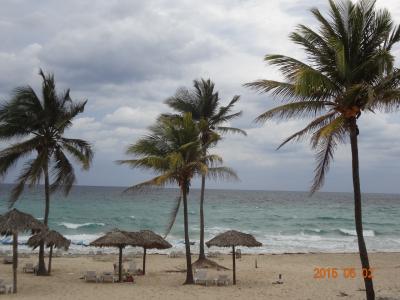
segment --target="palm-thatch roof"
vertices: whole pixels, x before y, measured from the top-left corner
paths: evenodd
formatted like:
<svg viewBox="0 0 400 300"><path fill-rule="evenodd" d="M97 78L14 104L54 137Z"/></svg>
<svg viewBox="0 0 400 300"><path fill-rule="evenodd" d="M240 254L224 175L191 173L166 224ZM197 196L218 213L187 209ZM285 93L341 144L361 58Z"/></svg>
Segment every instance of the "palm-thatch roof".
<svg viewBox="0 0 400 300"><path fill-rule="evenodd" d="M90 246L101 247L124 247L129 245L136 246L137 242L140 242L137 240L135 240L133 236L129 233L125 231L117 230L113 230L100 237L94 241L90 243ZM141 237L135 237L138 239Z"/></svg>
<svg viewBox="0 0 400 300"><path fill-rule="evenodd" d="M63 248L66 250L69 248L71 241L65 238L63 235L56 231L52 230L47 230L38 233L29 238L30 239L26 242L30 247L37 248L43 242L45 243L46 247Z"/></svg>
<svg viewBox="0 0 400 300"><path fill-rule="evenodd" d="M130 235L136 240L137 240L136 246L140 246L144 248L151 249L167 249L172 247L172 245L159 235L150 230L142 230L138 232L129 232Z"/></svg>
<svg viewBox="0 0 400 300"><path fill-rule="evenodd" d="M28 231L37 232L42 231L47 229L47 226L33 217L32 215L22 212L14 208L5 214L0 218L0 235L11 235L15 232Z"/></svg>
<svg viewBox="0 0 400 300"><path fill-rule="evenodd" d="M212 246L225 247L239 246L252 247L257 247L262 246L262 243L258 242L252 235L244 233L235 230L232 230L225 232L218 235L206 243L208 247Z"/></svg>

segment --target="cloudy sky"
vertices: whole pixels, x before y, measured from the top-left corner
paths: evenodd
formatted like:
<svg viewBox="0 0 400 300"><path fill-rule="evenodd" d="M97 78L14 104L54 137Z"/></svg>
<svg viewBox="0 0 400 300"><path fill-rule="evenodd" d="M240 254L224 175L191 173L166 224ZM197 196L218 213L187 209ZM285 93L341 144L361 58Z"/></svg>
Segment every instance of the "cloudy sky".
<svg viewBox="0 0 400 300"><path fill-rule="evenodd" d="M230 125L247 129L248 137L227 135L216 151L224 157L226 164L236 169L242 181L234 183L219 182L209 184L215 188L264 189L271 190L308 190L313 175L314 159L308 144L291 144L279 151L274 150L282 139L305 123L302 122L269 123L262 127L251 122L259 114L276 103L266 95L259 95L243 87L243 83L262 78L279 78L276 70L266 66L263 61L263 55L274 53L286 54L302 59L303 55L300 49L289 42L288 35L300 22L309 25L315 24L308 10L315 5L325 11L327 0L281 1L247 0L215 0L211 1L159 0L134 1L130 0L76 0L62 1L40 0L2 0L0 12L0 99L7 99L15 86L28 84L40 88L39 68L55 73L59 89L71 88L73 99L89 99L85 112L76 119L72 129L67 132L68 136L87 139L93 143L96 154L93 167L89 172L78 171L78 184L127 186L148 178L152 174L115 165L114 160L126 158L124 149L143 134L159 113L170 111L162 102L180 87L190 87L195 78L212 78L225 104L235 95L242 95L237 110L243 110L243 116ZM400 115L378 115L363 115L360 125L360 149L362 188L368 192L400 192L400 139ZM325 191L351 191L351 173L350 150L348 145L339 148L324 188ZM400 2L396 0L377 0L377 6L389 8L396 23L400 23ZM395 49L397 67L400 60L400 47ZM6 180L12 181L15 171Z"/></svg>

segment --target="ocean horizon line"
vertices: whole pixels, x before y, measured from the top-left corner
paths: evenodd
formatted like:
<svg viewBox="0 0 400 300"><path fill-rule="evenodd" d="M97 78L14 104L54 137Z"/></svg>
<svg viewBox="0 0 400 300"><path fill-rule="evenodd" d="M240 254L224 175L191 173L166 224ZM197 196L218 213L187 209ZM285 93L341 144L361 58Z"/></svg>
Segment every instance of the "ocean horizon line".
<svg viewBox="0 0 400 300"><path fill-rule="evenodd" d="M297 193L295 192L307 194L311 192L308 190L295 190L265 189L254 189L232 188L223 188L207 187L207 190L218 191L231 191L254 192L280 192ZM129 186L120 185L122 186L114 185L92 185L78 184L74 184L72 188L78 187L99 188L116 188L125 189L129 187ZM331 194L335 193L340 194L353 194L353 191L334 191L328 190L330 191L318 191L313 195L306 197L311 198L315 195L320 194ZM367 195L399 195L400 197L400 192L362 192L362 194ZM152 190L179 190L175 187L162 187L158 188L156 187ZM0 185L11 186L15 185L15 183L4 182L0 184ZM32 188L34 189L38 187L43 188L45 184L39 184L36 186ZM200 187L192 187L191 190L200 190Z"/></svg>

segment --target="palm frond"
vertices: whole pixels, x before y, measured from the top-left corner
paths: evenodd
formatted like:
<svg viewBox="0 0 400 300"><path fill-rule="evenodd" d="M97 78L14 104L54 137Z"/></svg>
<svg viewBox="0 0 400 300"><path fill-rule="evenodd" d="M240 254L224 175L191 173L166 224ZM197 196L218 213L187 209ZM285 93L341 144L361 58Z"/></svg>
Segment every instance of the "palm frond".
<svg viewBox="0 0 400 300"><path fill-rule="evenodd" d="M43 169L48 160L47 155L44 151L40 153L35 159L32 159L25 163L23 168L21 172L16 181L16 185L12 189L10 194L9 203L9 207L12 207L17 200L20 196L23 191L26 184L27 184L31 187L39 183L43 174Z"/></svg>
<svg viewBox="0 0 400 300"><path fill-rule="evenodd" d="M40 144L40 139L36 137L28 140L20 143L14 144L5 149L0 151L0 178L4 177L7 172L16 164L18 160L29 155L34 151L36 151L36 149Z"/></svg>
<svg viewBox="0 0 400 300"><path fill-rule="evenodd" d="M176 180L174 176L174 172L167 172L163 174L162 174L151 179L135 185L128 188L124 190L124 193L133 192L140 192L153 187L163 187L169 184L177 183L176 182Z"/></svg>
<svg viewBox="0 0 400 300"><path fill-rule="evenodd" d="M317 165L314 171L315 174L313 182L310 193L312 194L316 192L323 185L325 178L326 174L329 169L330 163L333 158L334 151L339 143L343 143L346 131L345 120L344 116L340 116L325 126L321 128L313 135L312 140L313 145L311 146L317 151L316 156Z"/></svg>
<svg viewBox="0 0 400 300"><path fill-rule="evenodd" d="M66 149L74 158L77 162L81 164L81 165L84 170L88 170L90 167L94 154L92 149L92 145L88 142L84 140L78 139L63 138L62 137L61 142L62 147Z"/></svg>
<svg viewBox="0 0 400 300"><path fill-rule="evenodd" d="M307 118L314 117L326 111L326 105L331 103L326 102L316 101L304 101L300 102L289 103L279 106L267 111L260 115L255 119L255 122L261 123L274 118L280 120L284 119L303 118Z"/></svg>
<svg viewBox="0 0 400 300"><path fill-rule="evenodd" d="M212 168L208 168L206 173L206 177L210 179L214 179L231 180L238 181L239 179L236 172L232 169L228 167L210 167Z"/></svg>
<svg viewBox="0 0 400 300"><path fill-rule="evenodd" d="M71 188L74 183L75 183L76 179L73 166L71 164L68 159L60 148L59 148L54 151L54 159L55 163L52 169L52 177L54 177L54 181L50 186L50 191L53 192L61 188L63 189L64 195L68 195Z"/></svg>
<svg viewBox="0 0 400 300"><path fill-rule="evenodd" d="M246 131L239 128L229 127L224 126L220 126L216 128L216 129L223 134L229 133L236 134L241 134L245 136L247 136L247 135Z"/></svg>
<svg viewBox="0 0 400 300"><path fill-rule="evenodd" d="M277 150L278 150L286 144L291 141L299 141L307 137L313 132L317 129L327 125L329 123L336 117L337 112L336 111L332 111L315 119L306 126L306 127L299 131L293 134L283 141L277 148Z"/></svg>
<svg viewBox="0 0 400 300"><path fill-rule="evenodd" d="M182 195L180 194L176 199L173 207L169 215L168 221L164 235L164 239L168 236L171 231L172 228L175 223L179 210L182 199Z"/></svg>

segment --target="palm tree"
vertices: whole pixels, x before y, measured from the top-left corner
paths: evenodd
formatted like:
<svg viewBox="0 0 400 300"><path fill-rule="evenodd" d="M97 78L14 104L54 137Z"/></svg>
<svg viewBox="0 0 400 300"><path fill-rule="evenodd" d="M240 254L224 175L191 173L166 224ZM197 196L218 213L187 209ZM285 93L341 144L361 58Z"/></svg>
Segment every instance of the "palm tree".
<svg viewBox="0 0 400 300"><path fill-rule="evenodd" d="M79 139L64 138L64 133L72 124L73 118L84 111L86 101L74 103L70 97L69 89L60 95L56 93L54 76L50 74L46 76L41 69L39 73L43 80L42 87L42 101L30 86L16 88L13 93L12 98L1 105L0 110L0 140L6 141L15 140L19 141L0 151L0 175L3 179L8 171L19 161L27 157L32 158L26 161L13 189L10 198L10 208L17 200L23 191L26 184L32 187L40 183L44 177L45 199L44 225L48 223L50 204L50 194L60 189L67 195L76 180L73 167L66 154L71 155L86 171L89 167L93 156L91 145L86 141ZM39 253L39 264L38 275L47 274L44 261L44 244L41 243Z"/></svg>
<svg viewBox="0 0 400 300"><path fill-rule="evenodd" d="M222 159L216 155L203 155L202 146L200 139L200 131L198 125L194 121L190 113L186 113L180 118L170 118L160 117L156 125L152 126L148 135L140 139L134 144L129 146L126 153L135 155L138 158L131 160L122 160L117 162L121 164L127 164L135 168L149 169L155 171L158 175L156 177L127 189L133 191L144 188L154 186L164 186L170 184L176 184L179 186L184 208L184 228L187 271L185 284L193 284L193 278L190 249L188 211L187 200L192 178L197 175L205 175L211 177L218 177L223 176L236 178L236 174L230 169L222 166L217 166L222 163Z"/></svg>
<svg viewBox="0 0 400 300"><path fill-rule="evenodd" d="M296 31L290 35L290 40L303 47L307 56L306 62L282 55L266 55L265 60L272 65L279 67L285 79L285 81L259 80L246 85L262 92L272 92L273 96L278 97L286 103L258 115L257 121L262 122L272 119L314 118L306 127L287 138L279 147L281 147L290 141L297 141L310 137L312 147L316 152L317 165L311 192L315 192L322 186L336 147L349 137L351 146L355 221L361 265L366 269L370 268L367 251L363 236L362 207L359 171L358 144L359 129L357 122L363 112L390 111L397 110L400 103L400 70L393 67L395 61L390 49L400 40L400 28L395 26L387 9L377 9L374 1L361 0L356 3L347 0L342 2L329 1L330 7L329 18L324 17L317 8L310 10L320 25L317 31L300 24ZM372 278L364 278L367 299L375 299Z"/></svg>
<svg viewBox="0 0 400 300"><path fill-rule="evenodd" d="M202 79L200 80L194 80L194 90L190 91L186 89L181 89L172 97L166 100L166 104L179 113L183 113L190 112L194 120L199 124L203 155L206 155L210 147L216 145L212 141L215 134L236 133L246 135L246 132L237 128L224 126L228 122L240 116L242 112L231 113L235 103L239 100L240 96L234 96L227 106L220 106L220 99L218 93L214 91L214 84L210 79L206 80ZM204 207L205 185L206 177L204 173L201 178L200 209L200 229L199 258L197 263L206 263L204 240L205 221L204 218Z"/></svg>

